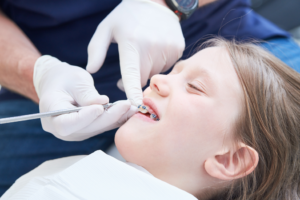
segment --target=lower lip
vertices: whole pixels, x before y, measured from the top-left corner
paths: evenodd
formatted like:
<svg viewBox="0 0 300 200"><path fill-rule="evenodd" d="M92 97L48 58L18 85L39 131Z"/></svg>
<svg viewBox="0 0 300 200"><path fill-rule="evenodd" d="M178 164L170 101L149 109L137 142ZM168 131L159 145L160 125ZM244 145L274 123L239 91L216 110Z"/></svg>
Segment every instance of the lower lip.
<svg viewBox="0 0 300 200"><path fill-rule="evenodd" d="M147 122L149 122L154 123L158 121L155 121L148 117L140 113L136 113L133 117L136 117Z"/></svg>

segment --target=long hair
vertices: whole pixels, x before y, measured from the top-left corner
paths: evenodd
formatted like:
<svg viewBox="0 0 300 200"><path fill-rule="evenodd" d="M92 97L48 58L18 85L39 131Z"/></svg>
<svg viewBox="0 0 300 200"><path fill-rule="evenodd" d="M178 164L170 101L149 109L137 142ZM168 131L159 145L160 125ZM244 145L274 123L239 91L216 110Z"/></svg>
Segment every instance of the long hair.
<svg viewBox="0 0 300 200"><path fill-rule="evenodd" d="M300 175L300 75L273 55L254 43L243 43L232 40L230 41L220 38L214 38L207 41L203 46L212 46L225 47L228 52L243 89L244 93L244 106L243 111L236 123L234 136L237 141L240 141L254 148L259 153L259 162L257 167L251 174L233 182L231 186L217 196L218 199L251 200L290 200L299 199L300 193L299 183Z"/></svg>

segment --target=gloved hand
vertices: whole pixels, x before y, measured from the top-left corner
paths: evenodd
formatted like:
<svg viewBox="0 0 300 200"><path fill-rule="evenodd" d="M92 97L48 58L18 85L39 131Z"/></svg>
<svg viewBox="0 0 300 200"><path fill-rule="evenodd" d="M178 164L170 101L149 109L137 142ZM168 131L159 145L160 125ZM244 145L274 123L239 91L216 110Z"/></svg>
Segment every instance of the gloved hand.
<svg viewBox="0 0 300 200"><path fill-rule="evenodd" d="M100 95L95 88L92 76L82 68L70 65L50 56L42 56L36 61L34 69L34 85L39 98L40 98L40 112L44 112L72 108L76 106L88 106L77 112L56 116L57 117L42 118L41 121L44 130L53 134L58 138L70 141L77 141L86 139L108 130L116 128L121 125L131 116L136 112L137 108L131 105L130 100L120 101L107 111L104 111L102 104L105 104L109 102L108 96Z"/></svg>
<svg viewBox="0 0 300 200"><path fill-rule="evenodd" d="M172 11L165 7L149 0L123 0L99 25L88 47L88 64L86 69L91 73L97 72L103 64L107 50L111 42L116 42L118 44L122 77L124 86L128 99L133 99L137 106L142 103L142 92L141 85L145 86L148 80L151 76L167 70L181 57L185 46L184 40L178 17ZM120 80L117 85L122 88Z"/></svg>

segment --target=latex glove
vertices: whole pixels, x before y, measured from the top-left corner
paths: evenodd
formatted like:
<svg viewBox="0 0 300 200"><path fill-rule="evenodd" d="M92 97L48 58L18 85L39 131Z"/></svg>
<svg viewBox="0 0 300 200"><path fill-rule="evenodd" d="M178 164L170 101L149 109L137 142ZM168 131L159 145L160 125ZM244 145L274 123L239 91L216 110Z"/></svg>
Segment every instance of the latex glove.
<svg viewBox="0 0 300 200"><path fill-rule="evenodd" d="M100 95L95 88L92 76L82 68L70 65L50 56L42 56L36 61L34 69L34 85L39 98L40 98L40 112L45 112L73 108L76 106L88 106L77 112L56 116L57 117L42 118L41 121L44 130L53 134L58 138L70 141L77 141L86 139L108 130L116 128L124 123L128 118L134 114L137 108L131 105L130 100L120 101L107 111L104 111L102 104L105 104L109 102L108 96Z"/></svg>
<svg viewBox="0 0 300 200"><path fill-rule="evenodd" d="M149 0L123 0L99 25L88 47L88 60L87 71L94 73L98 71L102 65L106 56L107 49L112 41L118 43L122 78L126 94L128 99L133 99L137 106L142 103L143 96L141 86L145 86L149 78L154 75L167 70L181 57L185 46L184 39L178 17L169 9ZM119 80L118 85L121 90L122 86Z"/></svg>

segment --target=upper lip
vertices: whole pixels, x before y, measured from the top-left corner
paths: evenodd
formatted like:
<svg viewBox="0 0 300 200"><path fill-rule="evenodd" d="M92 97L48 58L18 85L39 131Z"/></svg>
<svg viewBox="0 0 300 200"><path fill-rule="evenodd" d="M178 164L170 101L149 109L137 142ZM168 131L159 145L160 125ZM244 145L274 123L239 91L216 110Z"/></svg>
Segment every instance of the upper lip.
<svg viewBox="0 0 300 200"><path fill-rule="evenodd" d="M158 118L160 118L160 115L159 114L156 106L151 99L147 98L144 98L143 100L143 104L148 106L154 111Z"/></svg>

